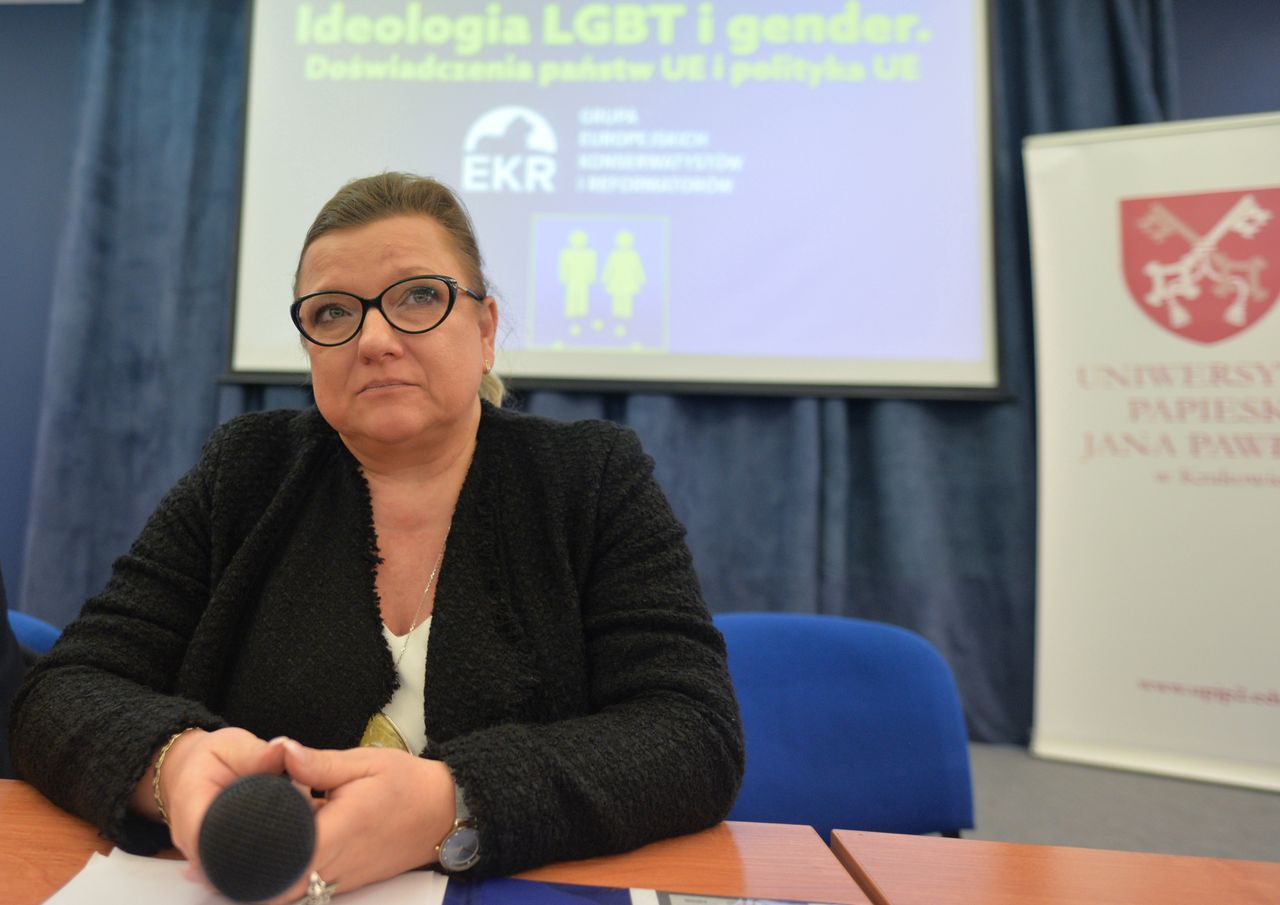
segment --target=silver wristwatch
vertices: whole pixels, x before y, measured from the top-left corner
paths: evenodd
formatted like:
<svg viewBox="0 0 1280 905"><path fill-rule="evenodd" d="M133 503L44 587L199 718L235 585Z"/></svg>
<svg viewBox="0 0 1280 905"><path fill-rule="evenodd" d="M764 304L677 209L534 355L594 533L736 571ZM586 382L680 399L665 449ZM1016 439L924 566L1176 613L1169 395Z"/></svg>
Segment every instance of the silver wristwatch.
<svg viewBox="0 0 1280 905"><path fill-rule="evenodd" d="M476 823L465 803L462 786L455 785L455 820L451 829L436 848L437 859L442 869L451 873L465 871L477 863L480 856L479 833Z"/></svg>

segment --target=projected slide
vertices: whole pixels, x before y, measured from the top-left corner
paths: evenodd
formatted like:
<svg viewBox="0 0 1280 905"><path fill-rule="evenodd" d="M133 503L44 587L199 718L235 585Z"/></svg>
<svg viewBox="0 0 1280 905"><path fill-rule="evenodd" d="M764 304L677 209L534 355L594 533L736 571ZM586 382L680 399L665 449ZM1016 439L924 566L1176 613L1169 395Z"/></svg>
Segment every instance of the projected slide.
<svg viewBox="0 0 1280 905"><path fill-rule="evenodd" d="M490 283L503 315L497 370L516 384L796 392L866 387L989 388L997 383L990 271L984 6L980 0L910 0L653 3L421 2L257 0L254 10L232 372L253 380L304 372L307 364L287 312L294 266L305 230L321 204L348 179L392 168L433 176L457 188L473 213Z"/></svg>

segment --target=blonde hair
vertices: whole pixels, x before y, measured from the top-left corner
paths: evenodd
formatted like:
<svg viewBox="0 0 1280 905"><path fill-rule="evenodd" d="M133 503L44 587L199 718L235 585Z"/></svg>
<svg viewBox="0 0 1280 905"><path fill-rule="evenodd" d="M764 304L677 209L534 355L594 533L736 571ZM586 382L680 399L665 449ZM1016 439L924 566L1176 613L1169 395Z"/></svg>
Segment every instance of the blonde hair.
<svg viewBox="0 0 1280 905"><path fill-rule="evenodd" d="M410 214L427 216L439 224L452 239L468 273L464 275L470 288L487 297L488 292L483 273L483 263L471 219L462 201L449 187L434 179L401 172L386 172L350 181L325 203L308 230L300 253L294 280L295 292L305 252L315 240L332 231L366 225L391 216ZM490 369L482 376L479 392L480 398L500 407L506 393L504 382Z"/></svg>

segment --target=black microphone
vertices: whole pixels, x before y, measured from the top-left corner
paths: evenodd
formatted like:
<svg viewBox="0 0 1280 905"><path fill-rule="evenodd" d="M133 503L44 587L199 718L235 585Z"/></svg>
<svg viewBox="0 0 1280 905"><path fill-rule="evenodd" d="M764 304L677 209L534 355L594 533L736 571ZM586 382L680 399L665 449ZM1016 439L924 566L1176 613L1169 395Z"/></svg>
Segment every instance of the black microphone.
<svg viewBox="0 0 1280 905"><path fill-rule="evenodd" d="M310 802L285 776L256 774L240 777L220 792L207 811L200 830L198 844L200 860L205 875L218 891L234 901L255 902L278 896L296 882L311 860L315 846L315 821Z"/></svg>

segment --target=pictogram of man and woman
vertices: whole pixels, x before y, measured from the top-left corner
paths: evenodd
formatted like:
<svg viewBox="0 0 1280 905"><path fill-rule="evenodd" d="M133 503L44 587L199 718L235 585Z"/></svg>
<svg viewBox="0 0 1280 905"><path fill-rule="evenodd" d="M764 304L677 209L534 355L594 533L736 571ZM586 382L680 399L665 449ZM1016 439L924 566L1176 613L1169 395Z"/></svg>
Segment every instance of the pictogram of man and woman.
<svg viewBox="0 0 1280 905"><path fill-rule="evenodd" d="M646 282L645 270L639 254L635 248L635 237L630 230L619 230L614 237L614 246L605 259L603 271L598 268L598 251L590 246L588 234L579 228L570 233L567 246L560 252L558 271L559 283L564 287L564 308L566 319L587 318L590 314L590 296L592 286L599 280L610 299L612 313L615 319L630 320L634 315L634 300Z"/></svg>

